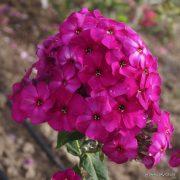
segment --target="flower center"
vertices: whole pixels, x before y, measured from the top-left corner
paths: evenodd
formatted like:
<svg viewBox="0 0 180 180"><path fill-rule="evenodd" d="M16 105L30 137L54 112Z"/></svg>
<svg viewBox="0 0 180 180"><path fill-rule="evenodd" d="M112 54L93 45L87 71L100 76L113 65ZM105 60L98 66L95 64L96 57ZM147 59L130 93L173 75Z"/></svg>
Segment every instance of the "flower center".
<svg viewBox="0 0 180 180"><path fill-rule="evenodd" d="M92 53L92 48L88 47L85 49L86 54L88 54Z"/></svg>
<svg viewBox="0 0 180 180"><path fill-rule="evenodd" d="M96 69L95 75L97 76L101 76L101 70L100 69Z"/></svg>
<svg viewBox="0 0 180 180"><path fill-rule="evenodd" d="M144 51L143 50L140 46L137 50L140 54Z"/></svg>
<svg viewBox="0 0 180 180"><path fill-rule="evenodd" d="M106 32L108 35L112 35L114 32L112 31L114 30L110 28L106 30Z"/></svg>
<svg viewBox="0 0 180 180"><path fill-rule="evenodd" d="M149 71L147 67L145 68L144 69L144 73L147 74L149 73Z"/></svg>
<svg viewBox="0 0 180 180"><path fill-rule="evenodd" d="M124 112L125 111L125 107L122 103L121 105L119 105L118 109L120 110L118 111Z"/></svg>
<svg viewBox="0 0 180 180"><path fill-rule="evenodd" d="M70 58L69 61L71 64L74 64L74 59L72 58Z"/></svg>
<svg viewBox="0 0 180 180"><path fill-rule="evenodd" d="M117 151L121 151L122 153L123 149L121 146L118 146L117 149Z"/></svg>
<svg viewBox="0 0 180 180"><path fill-rule="evenodd" d="M161 153L163 153L165 149L163 146L160 150Z"/></svg>
<svg viewBox="0 0 180 180"><path fill-rule="evenodd" d="M94 114L93 117L94 120L100 120L100 115L98 114Z"/></svg>
<svg viewBox="0 0 180 180"><path fill-rule="evenodd" d="M65 78L62 82L62 83L65 87L67 84L67 82Z"/></svg>
<svg viewBox="0 0 180 180"><path fill-rule="evenodd" d="M81 28L77 28L75 31L75 32L77 35L80 34L81 30Z"/></svg>
<svg viewBox="0 0 180 180"><path fill-rule="evenodd" d="M169 129L167 127L165 131L166 135L170 134Z"/></svg>
<svg viewBox="0 0 180 180"><path fill-rule="evenodd" d="M120 60L119 63L120 67L125 67L126 65L126 61L124 60Z"/></svg>
<svg viewBox="0 0 180 180"><path fill-rule="evenodd" d="M43 100L39 98L36 100L36 104L39 108L43 103Z"/></svg>
<svg viewBox="0 0 180 180"><path fill-rule="evenodd" d="M67 114L68 110L67 107L63 107L62 106L61 111L63 114Z"/></svg>

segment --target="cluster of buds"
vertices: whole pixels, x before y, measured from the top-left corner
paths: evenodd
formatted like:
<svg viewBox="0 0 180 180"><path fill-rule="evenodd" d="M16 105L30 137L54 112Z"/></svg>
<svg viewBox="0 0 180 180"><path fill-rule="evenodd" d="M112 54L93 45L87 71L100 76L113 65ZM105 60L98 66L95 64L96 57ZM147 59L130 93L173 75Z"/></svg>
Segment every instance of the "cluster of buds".
<svg viewBox="0 0 180 180"><path fill-rule="evenodd" d="M151 168L155 165L158 164L166 149L171 147L171 135L173 131L173 127L170 122L169 113L161 110L159 106L159 102L161 91L161 80L157 68L157 59L152 54L139 35L124 23L115 21L104 17L97 9L91 12L84 8L81 11L72 13L59 27L59 32L45 39L43 43L38 46L37 53L38 59L26 73L21 82L17 83L13 86L13 92L10 98L12 103L12 113L14 120L20 123L29 118L33 124L38 124L46 122L55 130L59 132L65 131L69 132L78 131L84 134L91 140L98 141L102 150L107 156L111 160L119 164L127 162L128 160L139 159L147 168ZM32 78L33 71L35 73Z"/></svg>

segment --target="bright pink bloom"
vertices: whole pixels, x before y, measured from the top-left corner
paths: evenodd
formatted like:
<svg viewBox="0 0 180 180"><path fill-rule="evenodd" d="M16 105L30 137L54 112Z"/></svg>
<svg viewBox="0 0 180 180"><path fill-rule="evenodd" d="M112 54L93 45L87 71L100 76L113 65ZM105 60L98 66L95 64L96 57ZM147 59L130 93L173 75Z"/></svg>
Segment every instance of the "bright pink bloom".
<svg viewBox="0 0 180 180"><path fill-rule="evenodd" d="M132 66L137 68L140 67L144 68L145 66L145 64L146 58L149 53L149 52L144 43L139 37L134 38L136 39L128 39L124 41L124 47L126 51L126 52L129 56L129 59L130 63Z"/></svg>
<svg viewBox="0 0 180 180"><path fill-rule="evenodd" d="M172 133L174 130L174 128L170 121L170 114L167 112L162 112L160 118L159 116L158 127L158 131L164 133L165 133L167 140L169 148L170 147L172 147L171 144L171 139Z"/></svg>
<svg viewBox="0 0 180 180"><path fill-rule="evenodd" d="M112 49L110 48L115 48L119 45L120 45L116 39L116 33L117 35L120 29L121 31L124 27L125 26L124 23L120 23L116 21L114 21L110 19L106 19L102 18L98 24L96 29L92 29L91 32L91 34L92 38L96 41L101 41L103 45L105 45L107 48Z"/></svg>
<svg viewBox="0 0 180 180"><path fill-rule="evenodd" d="M77 77L77 73L75 68L73 64L69 63L65 65L60 69L60 68L55 71L54 74L53 78L50 84L51 89L55 89L61 86L65 87L68 90L73 93L74 92L79 88L81 84L79 78Z"/></svg>
<svg viewBox="0 0 180 180"><path fill-rule="evenodd" d="M151 156L145 156L142 161L142 162L145 166L147 169L151 169L153 167L154 163L154 158Z"/></svg>
<svg viewBox="0 0 180 180"><path fill-rule="evenodd" d="M55 103L51 110L51 111L48 117L49 120L48 121L49 125L54 129L58 131L71 131L75 130L75 126L76 120L79 115L83 114L85 106L83 105L85 104L83 99L80 95L71 93L62 87L59 87L61 88L57 89L53 96L55 99Z"/></svg>
<svg viewBox="0 0 180 180"><path fill-rule="evenodd" d="M109 86L113 84L115 84L116 80L113 76L112 73L111 69L106 63L103 58L101 54L96 54L96 58L91 59L91 61L87 62L83 69L79 72L79 76L80 80L84 83L88 83L92 90L96 91L104 89L104 88Z"/></svg>
<svg viewBox="0 0 180 180"><path fill-rule="evenodd" d="M112 69L112 71L113 75L119 76L118 75L129 77L130 77L134 76L137 71L135 68L130 65L128 57L124 55L124 53L120 50L114 49L112 50L108 52L107 52L106 56L106 60L109 65L111 65Z"/></svg>
<svg viewBox="0 0 180 180"><path fill-rule="evenodd" d="M92 98L88 98L86 99L87 103L87 108L83 115L79 116L76 123L76 126L79 131L86 134L89 138L93 139L104 140L107 134L107 130L111 130L111 131L115 129L113 121L116 121L113 119L113 115L112 117L106 115L111 111L111 107L107 98L106 97L98 96L99 97Z"/></svg>
<svg viewBox="0 0 180 180"><path fill-rule="evenodd" d="M116 97L115 100L113 107L113 109L112 113L114 117L116 114L116 119L119 120L120 127L124 127L128 129L132 129L136 127L142 128L145 127L146 122L146 118L144 112L142 108L136 99L133 98L129 99L125 96L118 96L120 97Z"/></svg>
<svg viewBox="0 0 180 180"><path fill-rule="evenodd" d="M161 80L159 74L155 73L150 73L147 77L146 74L142 74L139 87L137 94L137 97L141 105L146 109L148 108L150 101L158 101L160 96L161 90L160 85L161 87Z"/></svg>
<svg viewBox="0 0 180 180"><path fill-rule="evenodd" d="M66 63L70 63L75 65L76 68L80 69L81 67L82 61L81 57L78 52L77 49L73 48L74 47L64 46L61 50L58 57L58 61L60 65L65 65Z"/></svg>
<svg viewBox="0 0 180 180"><path fill-rule="evenodd" d="M76 37L80 35L82 31L92 28L96 26L96 19L91 16L87 16L87 15L83 13L76 12L74 13L73 13L61 24L59 30L60 28L60 32L62 35L62 39L65 44L68 44L71 39Z"/></svg>
<svg viewBox="0 0 180 180"><path fill-rule="evenodd" d="M78 49L75 51L83 58L82 62L84 66L86 63L90 63L94 58L94 62L97 58L98 60L98 55L100 54L102 58L105 55L106 49L103 45L94 41L90 35L90 30L85 30L87 31L84 31L77 37L73 39L70 43L70 45Z"/></svg>
<svg viewBox="0 0 180 180"><path fill-rule="evenodd" d="M75 170L69 169L68 169L64 171L59 171L53 174L55 175L52 176L52 180L81 180L81 177L77 174L73 171Z"/></svg>
<svg viewBox="0 0 180 180"><path fill-rule="evenodd" d="M158 133L160 132L156 133L155 133L152 138L152 143L149 148L149 156L152 156L154 159L155 160L154 165L158 164L160 162L161 158L164 154L167 147L167 141L166 137L164 133Z"/></svg>
<svg viewBox="0 0 180 180"><path fill-rule="evenodd" d="M115 136L110 140L108 141L104 144L102 149L104 153L108 156L109 159L119 164L125 163L126 162L135 158L137 154L137 149L138 145L137 144L137 140L132 135L127 133L128 134L120 134L119 132L119 134Z"/></svg>
<svg viewBox="0 0 180 180"><path fill-rule="evenodd" d="M169 161L169 165L172 167L176 167L180 166L180 149L177 150L172 152L171 157Z"/></svg>
<svg viewBox="0 0 180 180"><path fill-rule="evenodd" d="M50 92L47 84L43 82L39 82L36 84L30 84L23 89L20 96L19 100L19 107L23 112L26 116L26 117L30 118L33 124L38 124L43 122L47 120L47 113L52 106L53 106L53 102L50 96Z"/></svg>

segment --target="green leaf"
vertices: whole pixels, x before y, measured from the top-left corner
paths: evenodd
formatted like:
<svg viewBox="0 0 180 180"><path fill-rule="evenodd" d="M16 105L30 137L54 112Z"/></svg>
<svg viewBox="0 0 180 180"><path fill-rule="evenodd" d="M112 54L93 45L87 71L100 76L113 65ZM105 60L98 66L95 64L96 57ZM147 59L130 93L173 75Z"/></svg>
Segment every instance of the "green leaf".
<svg viewBox="0 0 180 180"><path fill-rule="evenodd" d="M65 132L60 132L58 135L57 144L56 148L59 148L69 142L76 140L82 139L84 136L84 135L76 131L72 132L67 132L63 131Z"/></svg>
<svg viewBox="0 0 180 180"><path fill-rule="evenodd" d="M110 179L108 177L107 170L104 164L100 159L99 157L99 153L95 153L93 154L88 153L84 155L81 160L80 164L87 172L92 178L94 180L106 180Z"/></svg>
<svg viewBox="0 0 180 180"><path fill-rule="evenodd" d="M79 145L79 141L77 140L73 141L72 141L66 144L67 150L68 152L75 156L80 156L81 154L81 150Z"/></svg>

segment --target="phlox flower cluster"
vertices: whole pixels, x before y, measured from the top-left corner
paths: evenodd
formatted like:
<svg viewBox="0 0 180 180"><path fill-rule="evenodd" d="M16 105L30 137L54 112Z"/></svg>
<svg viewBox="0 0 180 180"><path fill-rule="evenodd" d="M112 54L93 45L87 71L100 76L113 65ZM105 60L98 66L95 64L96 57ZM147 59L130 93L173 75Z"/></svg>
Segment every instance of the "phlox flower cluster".
<svg viewBox="0 0 180 180"><path fill-rule="evenodd" d="M171 135L173 131L173 127L170 122L169 113L161 110L159 106L159 102L161 91L161 79L157 69L157 58L154 57L144 42L138 34L124 23L115 21L105 17L97 10L91 12L84 8L81 11L72 13L59 27L58 33L47 38L38 46L37 53L38 59L26 73L22 80L13 86L13 92L10 98L12 103L12 114L15 121L21 123L28 117L34 125L46 122L56 131L78 131L86 135L90 139L96 140L102 143L102 151L107 155L109 159L119 164L127 162L129 160L138 159L148 168L158 164L166 149L171 147Z"/></svg>

